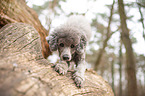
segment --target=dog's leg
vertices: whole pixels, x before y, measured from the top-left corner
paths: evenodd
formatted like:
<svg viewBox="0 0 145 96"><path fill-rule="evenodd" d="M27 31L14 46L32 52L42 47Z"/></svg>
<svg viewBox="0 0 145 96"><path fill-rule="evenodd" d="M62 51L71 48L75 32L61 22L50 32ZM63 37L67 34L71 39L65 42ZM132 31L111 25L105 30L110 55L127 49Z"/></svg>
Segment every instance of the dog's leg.
<svg viewBox="0 0 145 96"><path fill-rule="evenodd" d="M67 62L61 61L54 66L55 71L59 73L61 75L63 75L67 73L68 69L68 64L66 63Z"/></svg>
<svg viewBox="0 0 145 96"><path fill-rule="evenodd" d="M83 54L77 56L77 60L75 60L76 62L76 69L74 74L73 75L74 82L75 82L77 87L81 88L83 85L83 81L85 80L84 76L86 68L85 55L85 53L81 53Z"/></svg>

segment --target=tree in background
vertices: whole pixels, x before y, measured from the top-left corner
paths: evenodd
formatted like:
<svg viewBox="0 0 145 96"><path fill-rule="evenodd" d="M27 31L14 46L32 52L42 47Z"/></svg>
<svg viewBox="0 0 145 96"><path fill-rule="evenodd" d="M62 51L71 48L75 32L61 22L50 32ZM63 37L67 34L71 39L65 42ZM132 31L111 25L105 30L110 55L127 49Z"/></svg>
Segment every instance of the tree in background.
<svg viewBox="0 0 145 96"><path fill-rule="evenodd" d="M107 29L107 33L105 34L106 36L105 40L103 41L103 45L98 54L98 56L95 63L95 70L97 70L97 68L101 61L102 57L104 53L104 51L107 45L107 43L113 33L113 31L111 34L110 30L111 32L110 28L112 20L113 12L114 8L115 0L113 0L113 3L111 7L109 20L108 25L106 31Z"/></svg>
<svg viewBox="0 0 145 96"><path fill-rule="evenodd" d="M138 81L138 90L139 88L138 96L144 96L145 92L144 89L145 91L145 57L142 53L142 55L138 55L136 59L137 65L138 66L136 66L139 71L143 73L143 75L139 75L138 78L139 76ZM142 78L143 78L143 79L142 80Z"/></svg>
<svg viewBox="0 0 145 96"><path fill-rule="evenodd" d="M129 35L129 29L127 28L126 17L124 6L123 0L118 0L118 4L119 8L118 6L119 9L118 9L120 17L121 29L121 38L126 50L126 70L128 83L127 86L128 92L128 96L138 96L137 87L136 72L135 59L132 47L132 43L130 38Z"/></svg>
<svg viewBox="0 0 145 96"><path fill-rule="evenodd" d="M118 61L119 65L119 73L120 77L119 82L119 96L122 96L122 68L123 62L122 49L122 41L120 39L120 43L119 56L119 63Z"/></svg>

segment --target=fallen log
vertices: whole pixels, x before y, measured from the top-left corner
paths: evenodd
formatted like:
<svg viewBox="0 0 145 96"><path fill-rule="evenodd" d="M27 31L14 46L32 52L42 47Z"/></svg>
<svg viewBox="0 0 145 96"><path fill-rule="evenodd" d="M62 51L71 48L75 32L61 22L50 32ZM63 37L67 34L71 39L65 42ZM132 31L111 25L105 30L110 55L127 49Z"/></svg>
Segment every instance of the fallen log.
<svg viewBox="0 0 145 96"><path fill-rule="evenodd" d="M114 96L112 89L109 85L101 76L97 75L97 73L92 70L87 70L85 74L85 78L84 87L80 89L75 86L74 82L71 77L71 72L64 76L60 75L51 68L51 64L45 59L43 57L41 51L41 40L40 40L38 32L31 26L26 24L20 23L11 23L13 24L8 24L2 28L0 30L0 96Z"/></svg>

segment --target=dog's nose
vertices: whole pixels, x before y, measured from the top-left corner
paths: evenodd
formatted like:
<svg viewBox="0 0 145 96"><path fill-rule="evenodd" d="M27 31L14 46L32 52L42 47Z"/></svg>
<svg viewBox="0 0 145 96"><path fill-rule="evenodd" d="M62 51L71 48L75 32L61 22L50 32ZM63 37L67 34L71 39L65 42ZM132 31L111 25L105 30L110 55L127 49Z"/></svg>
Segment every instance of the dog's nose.
<svg viewBox="0 0 145 96"><path fill-rule="evenodd" d="M63 60L69 60L69 56L66 54L64 55L63 56Z"/></svg>

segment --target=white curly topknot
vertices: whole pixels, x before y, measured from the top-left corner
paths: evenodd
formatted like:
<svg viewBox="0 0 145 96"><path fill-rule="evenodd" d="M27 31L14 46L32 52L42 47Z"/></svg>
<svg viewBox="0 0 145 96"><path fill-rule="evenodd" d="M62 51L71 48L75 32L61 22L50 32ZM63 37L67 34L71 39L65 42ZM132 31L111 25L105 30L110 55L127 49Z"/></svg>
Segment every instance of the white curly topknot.
<svg viewBox="0 0 145 96"><path fill-rule="evenodd" d="M76 33L80 34L80 33L84 35L86 35L88 41L90 39L92 34L91 33L91 27L89 23L85 17L81 15L73 15L69 17L66 23L62 26L60 27L66 27L66 28L70 27L78 30L77 31Z"/></svg>

